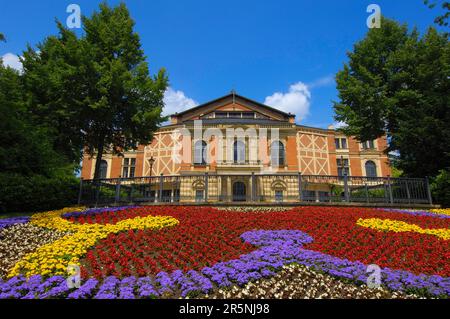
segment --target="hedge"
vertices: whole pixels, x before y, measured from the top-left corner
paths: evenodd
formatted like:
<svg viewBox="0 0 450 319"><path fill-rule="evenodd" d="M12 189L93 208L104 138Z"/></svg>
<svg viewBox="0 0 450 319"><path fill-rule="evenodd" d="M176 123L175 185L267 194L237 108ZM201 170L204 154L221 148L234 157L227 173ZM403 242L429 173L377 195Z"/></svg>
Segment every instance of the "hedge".
<svg viewBox="0 0 450 319"><path fill-rule="evenodd" d="M0 173L0 213L15 212L27 212L42 211L56 209L71 205L76 204L77 200L79 185L79 180L73 176L63 177L48 177L40 175L24 176L16 174L10 174Z"/></svg>

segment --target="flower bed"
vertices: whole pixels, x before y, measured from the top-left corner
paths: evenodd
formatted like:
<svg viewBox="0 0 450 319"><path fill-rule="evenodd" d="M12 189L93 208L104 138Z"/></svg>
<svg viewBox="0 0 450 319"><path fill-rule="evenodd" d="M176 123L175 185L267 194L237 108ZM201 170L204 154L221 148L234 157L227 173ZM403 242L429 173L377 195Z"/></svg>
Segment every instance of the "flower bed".
<svg viewBox="0 0 450 319"><path fill-rule="evenodd" d="M29 222L30 221L30 217L26 216L24 217L14 217L10 218L0 219L0 230L18 224L24 224Z"/></svg>
<svg viewBox="0 0 450 319"><path fill-rule="evenodd" d="M417 298L417 296L407 294L397 291L391 291L382 287L371 289L364 285L349 285L338 279L329 275L315 271L309 267L295 264L283 266L281 270L273 276L248 283L242 287L235 285L226 289L218 289L205 297L207 298L232 299L246 298L255 299L265 298L286 299L313 298L322 299L326 298L365 299L396 299Z"/></svg>
<svg viewBox="0 0 450 319"><path fill-rule="evenodd" d="M168 216L157 216L137 217L120 221L114 224L86 224L88 225L75 224L63 219L52 212L31 220L33 224L62 231L72 232L71 233L51 243L39 247L36 251L25 256L12 268L8 275L10 277L16 276L22 274L29 276L36 274L45 275L62 275L66 274L68 265L74 264L78 264L81 256L85 255L89 247L95 245L98 240L105 238L110 234L118 233L128 230L159 229L176 225L179 221Z"/></svg>
<svg viewBox="0 0 450 319"><path fill-rule="evenodd" d="M412 293L422 296L450 296L449 266L450 248L448 238L449 219L435 213L421 214L405 211L387 211L365 208L301 207L285 210L234 211L220 210L210 207L153 206L95 209L75 212L68 210L33 215L29 224L50 231L66 232L65 236L43 245L22 257L9 272L9 278L0 284L0 298L141 298L166 297L225 296L220 292L223 287L247 287L252 282L270 282L279 271L288 271L286 265L302 265L289 273L310 279L316 273L325 282L338 288L342 295L346 290L352 297L379 298L388 296L403 298ZM78 289L69 289L62 280L69 263L80 264L83 285ZM364 285L369 275L366 268L371 263L381 267L381 291L369 293ZM306 294L289 290L289 295L301 297ZM327 292L323 297L338 297L338 293ZM278 296L288 296L280 291Z"/></svg>

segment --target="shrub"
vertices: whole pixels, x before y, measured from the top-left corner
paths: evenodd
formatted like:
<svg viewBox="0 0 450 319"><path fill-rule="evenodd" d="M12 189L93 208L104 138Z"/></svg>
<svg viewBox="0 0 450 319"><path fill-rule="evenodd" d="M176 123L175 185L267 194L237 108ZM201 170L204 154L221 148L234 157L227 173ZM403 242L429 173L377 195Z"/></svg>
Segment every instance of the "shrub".
<svg viewBox="0 0 450 319"><path fill-rule="evenodd" d="M437 204L441 204L444 207L450 207L450 168L445 170L440 170L439 174L431 180L431 184L430 186L433 198L433 199Z"/></svg>
<svg viewBox="0 0 450 319"><path fill-rule="evenodd" d="M11 212L30 212L56 209L71 205L76 204L77 200L79 183L78 179L72 176L60 176L48 177L41 175L36 175L26 176L18 174L4 173L0 173L0 213Z"/></svg>

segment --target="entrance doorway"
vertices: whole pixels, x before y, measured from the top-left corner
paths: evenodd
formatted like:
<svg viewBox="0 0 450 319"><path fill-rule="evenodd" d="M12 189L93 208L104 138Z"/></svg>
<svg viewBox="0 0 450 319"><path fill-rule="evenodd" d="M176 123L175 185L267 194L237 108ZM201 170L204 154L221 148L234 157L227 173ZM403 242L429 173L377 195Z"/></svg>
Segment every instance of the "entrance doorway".
<svg viewBox="0 0 450 319"><path fill-rule="evenodd" d="M246 187L244 183L240 181L238 181L233 184L233 201L236 202L246 201Z"/></svg>

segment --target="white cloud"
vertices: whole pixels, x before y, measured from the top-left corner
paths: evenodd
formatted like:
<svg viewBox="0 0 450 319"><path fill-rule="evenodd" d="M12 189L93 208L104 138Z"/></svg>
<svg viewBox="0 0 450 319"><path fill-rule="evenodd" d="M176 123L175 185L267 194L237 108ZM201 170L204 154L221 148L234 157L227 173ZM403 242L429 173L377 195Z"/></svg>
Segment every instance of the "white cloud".
<svg viewBox="0 0 450 319"><path fill-rule="evenodd" d="M334 75L329 75L324 77L323 77L316 80L312 82L307 84L308 88L310 89L327 86L334 83L335 80Z"/></svg>
<svg viewBox="0 0 450 319"><path fill-rule="evenodd" d="M332 126L336 129L343 128L347 126L348 125L344 122L338 121L339 122L334 122Z"/></svg>
<svg viewBox="0 0 450 319"><path fill-rule="evenodd" d="M311 98L311 93L308 86L302 82L297 82L297 83L290 85L288 92L284 93L280 92L277 92L265 98L264 104L268 105L272 107L277 108L285 112L295 114L297 122L303 119L309 114L309 110Z"/></svg>
<svg viewBox="0 0 450 319"><path fill-rule="evenodd" d="M12 53L7 53L2 56L3 64L3 65L8 66L21 72L23 69L22 63L20 61L18 56Z"/></svg>
<svg viewBox="0 0 450 319"><path fill-rule="evenodd" d="M185 110L189 109L198 105L196 101L186 96L183 91L175 90L170 87L165 91L163 102L164 101L165 106L163 110L163 116L171 115L177 112L181 112Z"/></svg>

